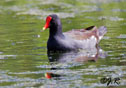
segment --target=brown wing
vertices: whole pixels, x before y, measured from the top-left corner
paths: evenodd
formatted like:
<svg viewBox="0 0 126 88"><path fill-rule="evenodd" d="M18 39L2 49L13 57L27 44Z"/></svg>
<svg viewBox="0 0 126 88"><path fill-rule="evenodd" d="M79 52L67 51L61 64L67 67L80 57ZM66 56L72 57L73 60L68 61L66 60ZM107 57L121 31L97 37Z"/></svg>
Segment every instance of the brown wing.
<svg viewBox="0 0 126 88"><path fill-rule="evenodd" d="M63 33L66 35L70 36L70 37L75 39L78 40L82 40L90 38L91 36L95 36L98 40L97 33L97 28L94 26L92 26L85 29L73 30ZM89 29L90 28L92 29ZM88 29L88 30L87 31L87 29Z"/></svg>

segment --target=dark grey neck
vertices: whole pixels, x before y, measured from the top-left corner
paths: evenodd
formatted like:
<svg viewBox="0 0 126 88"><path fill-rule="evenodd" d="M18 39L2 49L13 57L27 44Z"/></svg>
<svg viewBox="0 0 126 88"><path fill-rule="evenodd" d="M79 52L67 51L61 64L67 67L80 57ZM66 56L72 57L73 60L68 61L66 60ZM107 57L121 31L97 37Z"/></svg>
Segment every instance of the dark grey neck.
<svg viewBox="0 0 126 88"><path fill-rule="evenodd" d="M56 26L51 26L49 32L49 37L59 36L63 36L62 31L62 26L60 25Z"/></svg>

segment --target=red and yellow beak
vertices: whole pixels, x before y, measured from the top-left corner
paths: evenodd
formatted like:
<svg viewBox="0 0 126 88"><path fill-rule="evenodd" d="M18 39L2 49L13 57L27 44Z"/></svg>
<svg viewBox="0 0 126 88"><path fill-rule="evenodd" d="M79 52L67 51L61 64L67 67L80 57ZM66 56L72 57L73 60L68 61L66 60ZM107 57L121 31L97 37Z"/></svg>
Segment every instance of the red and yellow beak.
<svg viewBox="0 0 126 88"><path fill-rule="evenodd" d="M51 19L53 18L49 16L46 18L46 23L43 28L43 31L48 28L49 28Z"/></svg>

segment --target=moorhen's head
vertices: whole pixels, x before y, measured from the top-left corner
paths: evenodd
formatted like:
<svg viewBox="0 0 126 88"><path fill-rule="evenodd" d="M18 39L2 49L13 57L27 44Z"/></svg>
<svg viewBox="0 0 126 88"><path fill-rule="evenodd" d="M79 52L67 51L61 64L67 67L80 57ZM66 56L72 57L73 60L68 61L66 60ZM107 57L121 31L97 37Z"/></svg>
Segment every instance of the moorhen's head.
<svg viewBox="0 0 126 88"><path fill-rule="evenodd" d="M53 31L59 28L61 29L61 22L59 18L56 14L52 14L52 15L47 16L45 26L44 24L43 30L44 30L48 28L53 29Z"/></svg>

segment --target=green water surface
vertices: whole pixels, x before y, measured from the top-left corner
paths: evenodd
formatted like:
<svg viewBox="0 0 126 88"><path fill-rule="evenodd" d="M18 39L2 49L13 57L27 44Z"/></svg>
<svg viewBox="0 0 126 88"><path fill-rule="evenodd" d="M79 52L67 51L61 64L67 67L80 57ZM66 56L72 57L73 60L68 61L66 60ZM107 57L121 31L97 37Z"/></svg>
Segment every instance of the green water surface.
<svg viewBox="0 0 126 88"><path fill-rule="evenodd" d="M0 88L107 88L105 87L112 88L126 88L126 1L124 0L0 0ZM45 19L48 15L56 13L61 19L63 26L63 30L64 32L68 31L72 29L79 29L94 25L98 26L98 27L103 25L107 27L108 31L100 43L100 46L102 50L102 53L96 53L94 58L88 58L89 53L72 53L62 54L62 57L55 57L59 55L59 54L53 57L55 59L61 59L54 63L49 60L50 57L47 54L47 50L46 46L49 33L48 35L49 29L41 33L41 30L45 23ZM61 75L60 77L55 77L51 79L45 78L44 74L48 72L56 74ZM107 86L107 82L103 84L99 81L104 77L110 77L113 82ZM115 83L114 82L114 78L120 78L119 84ZM83 56L81 59L74 58L80 54ZM59 58L66 58L64 60Z"/></svg>

